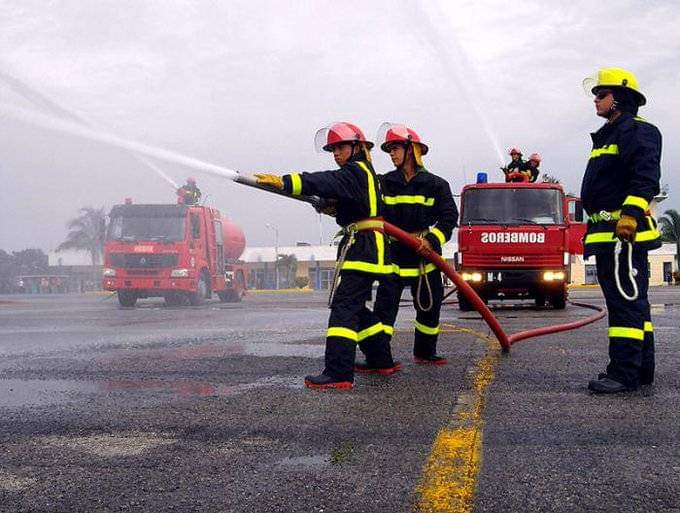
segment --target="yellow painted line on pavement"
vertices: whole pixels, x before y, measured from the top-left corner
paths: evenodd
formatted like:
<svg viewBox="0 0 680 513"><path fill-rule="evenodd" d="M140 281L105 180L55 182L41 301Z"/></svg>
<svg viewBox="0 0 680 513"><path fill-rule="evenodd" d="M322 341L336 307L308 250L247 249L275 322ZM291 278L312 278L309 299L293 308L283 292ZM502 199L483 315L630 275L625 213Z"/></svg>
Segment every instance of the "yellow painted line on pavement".
<svg viewBox="0 0 680 513"><path fill-rule="evenodd" d="M488 387L493 380L499 353L496 340L477 331L448 324L442 324L442 332L471 334L487 342L487 350L485 354L468 373L471 378L470 390L460 395L451 422L438 433L427 461L419 484L416 489L416 498L414 511L425 513L469 513L473 511L476 485L481 465L484 421L483 417Z"/></svg>

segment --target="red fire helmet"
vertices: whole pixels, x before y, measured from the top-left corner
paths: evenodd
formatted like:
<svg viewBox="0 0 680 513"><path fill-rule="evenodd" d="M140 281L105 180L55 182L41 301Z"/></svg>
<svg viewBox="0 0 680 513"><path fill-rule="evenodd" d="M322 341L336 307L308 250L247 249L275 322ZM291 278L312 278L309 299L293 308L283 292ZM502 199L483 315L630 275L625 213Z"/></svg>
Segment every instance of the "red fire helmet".
<svg viewBox="0 0 680 513"><path fill-rule="evenodd" d="M190 184L195 185L196 183L196 179L193 177L188 177L186 180L187 183Z"/></svg>
<svg viewBox="0 0 680 513"><path fill-rule="evenodd" d="M541 155L538 153L532 153L529 158L529 161L533 161L537 163L540 163L541 161Z"/></svg>
<svg viewBox="0 0 680 513"><path fill-rule="evenodd" d="M389 152L389 145L393 142L408 142L420 145L420 154L423 155L427 154L429 149L427 145L422 142L418 134L412 129L402 124L384 122L380 127L378 131L379 140L384 140L380 148L385 152Z"/></svg>
<svg viewBox="0 0 680 513"><path fill-rule="evenodd" d="M508 154L512 156L512 155L516 154L520 156L522 156L522 153L520 149L516 147L513 147L509 149Z"/></svg>
<svg viewBox="0 0 680 513"><path fill-rule="evenodd" d="M315 146L317 151L324 151L331 152L334 145L341 143L364 143L369 150L375 145L366 139L362 130L356 125L346 122L337 122L322 128L318 130L315 136Z"/></svg>

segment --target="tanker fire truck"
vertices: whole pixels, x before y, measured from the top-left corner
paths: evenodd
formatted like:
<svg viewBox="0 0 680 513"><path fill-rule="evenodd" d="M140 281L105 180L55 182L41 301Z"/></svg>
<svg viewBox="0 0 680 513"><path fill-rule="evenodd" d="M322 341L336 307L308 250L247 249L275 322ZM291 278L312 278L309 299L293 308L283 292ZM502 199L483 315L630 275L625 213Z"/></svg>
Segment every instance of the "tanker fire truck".
<svg viewBox="0 0 680 513"><path fill-rule="evenodd" d="M240 228L222 217L218 210L206 206L178 204L133 204L126 200L126 204L116 205L111 209L104 254L103 285L104 290L117 292L120 306L133 307L140 298L163 297L168 305L199 305L216 293L222 302L239 302L246 291L244 269L236 263L245 248L245 238Z"/></svg>
<svg viewBox="0 0 680 513"><path fill-rule="evenodd" d="M521 182L517 183L478 183L465 186L461 194L461 219L458 235L457 267L463 278L485 302L494 299L533 299L538 307L543 307L548 302L556 309L564 309L567 298L567 285L570 280L570 255L583 252L582 239L585 229L580 199L567 196L559 184ZM471 310L472 306L463 295L458 293L460 310Z"/></svg>

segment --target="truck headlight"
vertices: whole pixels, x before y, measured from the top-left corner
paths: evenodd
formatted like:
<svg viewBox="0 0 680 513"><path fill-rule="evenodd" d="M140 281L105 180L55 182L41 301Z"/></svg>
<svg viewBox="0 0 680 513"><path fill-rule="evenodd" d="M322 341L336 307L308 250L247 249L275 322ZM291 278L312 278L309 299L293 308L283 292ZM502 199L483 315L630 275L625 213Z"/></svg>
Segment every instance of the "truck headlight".
<svg viewBox="0 0 680 513"><path fill-rule="evenodd" d="M187 269L173 269L171 272L170 276L175 278L182 277L189 277L189 270Z"/></svg>
<svg viewBox="0 0 680 513"><path fill-rule="evenodd" d="M543 273L543 280L546 281L563 281L565 278L565 273L562 271L547 271Z"/></svg>
<svg viewBox="0 0 680 513"><path fill-rule="evenodd" d="M477 282L481 282L482 280L482 274L478 272L473 272L471 273L467 272L463 272L461 276L462 276L463 280L468 281Z"/></svg>
<svg viewBox="0 0 680 513"><path fill-rule="evenodd" d="M116 275L116 270L111 268L103 268L102 273L104 277L115 277Z"/></svg>

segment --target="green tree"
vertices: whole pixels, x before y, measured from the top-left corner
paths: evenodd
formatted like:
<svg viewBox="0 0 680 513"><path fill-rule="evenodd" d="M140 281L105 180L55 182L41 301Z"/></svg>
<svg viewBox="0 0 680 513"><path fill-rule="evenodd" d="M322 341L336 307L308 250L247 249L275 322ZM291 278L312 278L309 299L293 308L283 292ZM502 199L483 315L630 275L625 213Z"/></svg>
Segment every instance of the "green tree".
<svg viewBox="0 0 680 513"><path fill-rule="evenodd" d="M676 254L675 258L676 264L676 269L680 272L680 213L676 210L670 209L665 211L663 216L659 220L661 227L661 237L663 242L676 243Z"/></svg>
<svg viewBox="0 0 680 513"><path fill-rule="evenodd" d="M291 287L294 283L298 265L297 257L293 254L285 255L287 254L279 254L278 257L278 266L280 275L282 276L286 287Z"/></svg>
<svg viewBox="0 0 680 513"><path fill-rule="evenodd" d="M80 215L67 223L67 227L69 231L65 240L58 246L56 251L70 250L87 251L90 255L93 268L98 265L101 261L105 239L106 223L106 216L104 207L99 208L87 207L80 208Z"/></svg>

